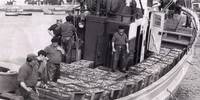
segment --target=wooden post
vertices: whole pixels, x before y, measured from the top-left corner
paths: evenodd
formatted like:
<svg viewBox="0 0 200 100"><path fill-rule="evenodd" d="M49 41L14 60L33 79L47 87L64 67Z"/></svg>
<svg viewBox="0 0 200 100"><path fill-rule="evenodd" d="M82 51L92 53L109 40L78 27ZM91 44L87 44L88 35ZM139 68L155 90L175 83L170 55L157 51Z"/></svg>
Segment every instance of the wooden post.
<svg viewBox="0 0 200 100"><path fill-rule="evenodd" d="M96 14L99 15L100 13L100 8L101 0L96 0L97 2L97 3L96 7L97 5L96 10Z"/></svg>

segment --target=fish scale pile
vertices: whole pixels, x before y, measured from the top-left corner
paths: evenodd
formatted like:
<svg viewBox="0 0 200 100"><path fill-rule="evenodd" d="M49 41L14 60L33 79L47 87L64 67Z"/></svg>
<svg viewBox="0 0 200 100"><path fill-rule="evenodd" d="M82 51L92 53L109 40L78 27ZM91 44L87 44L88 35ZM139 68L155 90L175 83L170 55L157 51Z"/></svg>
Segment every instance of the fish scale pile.
<svg viewBox="0 0 200 100"><path fill-rule="evenodd" d="M73 98L83 98L86 100L108 100L115 99L126 96L142 89L151 84L157 80L164 75L173 68L182 57L184 55L185 51L185 50L176 49L162 48L161 47L160 54L153 54L143 61L142 62L130 67L130 69L126 74L118 72L113 73L109 71L103 70L97 67L98 68L93 69L94 62L92 61L82 60L69 64L61 64L61 76L57 83L50 83L48 84L48 88L40 88L38 89L40 93L41 97L46 98L46 100L70 100Z"/></svg>

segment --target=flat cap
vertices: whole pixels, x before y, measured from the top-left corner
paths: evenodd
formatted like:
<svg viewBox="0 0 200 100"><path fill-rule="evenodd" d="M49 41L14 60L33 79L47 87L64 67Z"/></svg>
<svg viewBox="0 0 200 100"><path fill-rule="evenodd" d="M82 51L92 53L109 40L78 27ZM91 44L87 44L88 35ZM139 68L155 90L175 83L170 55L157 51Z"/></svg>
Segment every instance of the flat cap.
<svg viewBox="0 0 200 100"><path fill-rule="evenodd" d="M37 60L37 55L35 54L28 54L27 57L27 59L33 60Z"/></svg>

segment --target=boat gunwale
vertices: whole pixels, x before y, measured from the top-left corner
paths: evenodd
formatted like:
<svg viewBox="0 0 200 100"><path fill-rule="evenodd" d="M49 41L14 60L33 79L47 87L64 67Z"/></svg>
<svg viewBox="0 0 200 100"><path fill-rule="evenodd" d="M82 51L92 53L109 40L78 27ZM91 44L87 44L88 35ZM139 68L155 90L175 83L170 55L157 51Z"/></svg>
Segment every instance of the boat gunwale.
<svg viewBox="0 0 200 100"><path fill-rule="evenodd" d="M191 47L188 45L187 49L184 55L174 67L167 73L158 80L153 83L150 85L134 93L124 97L117 99L118 100L130 100L135 99L133 100L137 99L142 100L140 99L144 94L148 95L147 93L151 91L154 91L155 88L159 86L162 86L162 83L166 81L166 80L172 78L169 76L173 76L171 75L175 74L176 71L179 71L185 67L182 68L182 64L184 66L183 64L185 64L185 62L190 64L191 65L189 60L193 57L193 56L195 45L196 44L198 39L197 39L200 33L199 28L200 27L195 27L194 30L196 29L196 32L197 34L193 36L196 36ZM199 23L194 19L196 19L194 15L193 17L196 25L197 24ZM164 90L162 92L158 93L159 94L155 96L155 97L161 94ZM170 96L170 92L168 96L167 95L165 99L167 98ZM186 9L183 7L181 8L184 8L183 12L184 11L185 11L188 9L184 10ZM192 12L188 12L189 14ZM190 66L185 66L188 67ZM161 100L165 100L163 99L162 99ZM159 100L161 99L159 98ZM186 75L186 72L185 73Z"/></svg>

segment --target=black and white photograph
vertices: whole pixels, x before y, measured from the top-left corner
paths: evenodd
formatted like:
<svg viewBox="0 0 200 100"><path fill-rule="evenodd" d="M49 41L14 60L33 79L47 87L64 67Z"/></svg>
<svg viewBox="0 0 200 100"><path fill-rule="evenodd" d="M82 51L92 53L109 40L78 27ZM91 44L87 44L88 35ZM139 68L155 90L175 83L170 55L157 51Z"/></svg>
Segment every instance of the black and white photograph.
<svg viewBox="0 0 200 100"><path fill-rule="evenodd" d="M199 21L200 15L200 0L0 0L0 100L200 100L200 25Z"/></svg>

